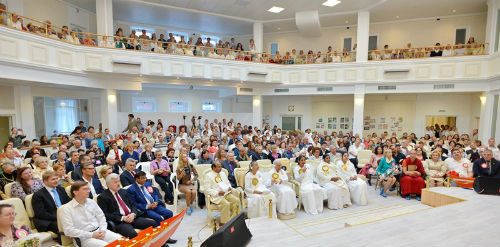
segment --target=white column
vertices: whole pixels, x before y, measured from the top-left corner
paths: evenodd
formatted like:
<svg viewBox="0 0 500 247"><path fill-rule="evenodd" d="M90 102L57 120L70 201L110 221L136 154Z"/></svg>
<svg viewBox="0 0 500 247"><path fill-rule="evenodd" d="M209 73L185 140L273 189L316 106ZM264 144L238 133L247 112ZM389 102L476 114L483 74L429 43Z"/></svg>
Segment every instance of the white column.
<svg viewBox="0 0 500 247"><path fill-rule="evenodd" d="M487 140L493 136L491 136L492 132L493 113L494 105L494 93L488 92L481 96L481 102L480 121L478 131L479 129L479 138L483 143L484 144L482 145L487 144Z"/></svg>
<svg viewBox="0 0 500 247"><path fill-rule="evenodd" d="M353 123L353 135L359 134L360 137L363 138L363 129L364 107L365 85L356 85L355 87L354 102Z"/></svg>
<svg viewBox="0 0 500 247"><path fill-rule="evenodd" d="M357 35L356 61L359 62L367 62L368 58L369 31L370 23L370 12L365 10L360 10L362 11L358 11Z"/></svg>
<svg viewBox="0 0 500 247"><path fill-rule="evenodd" d="M97 29L97 33L103 35L114 35L113 28L113 11L112 0L96 0L96 13Z"/></svg>
<svg viewBox="0 0 500 247"><path fill-rule="evenodd" d="M253 98L252 103L253 109L252 113L253 113L252 121L252 125L255 126L256 126L260 129L262 128L263 116L262 118L263 111L263 107L262 96L260 95L254 95Z"/></svg>
<svg viewBox="0 0 500 247"><path fill-rule="evenodd" d="M30 86L19 85L14 87L15 102L16 116L16 122L15 127L23 129L26 135L28 140L36 138L34 111L33 98Z"/></svg>
<svg viewBox="0 0 500 247"><path fill-rule="evenodd" d="M101 102L102 106L101 111L101 118L103 126L103 130L108 128L112 134L122 132L118 128L117 103L117 97L116 90L108 89L103 89L101 93Z"/></svg>
<svg viewBox="0 0 500 247"><path fill-rule="evenodd" d="M253 37L255 44L257 53L258 52L262 52L263 50L263 23L261 22L254 22L253 27Z"/></svg>
<svg viewBox="0 0 500 247"><path fill-rule="evenodd" d="M495 37L496 33L497 15L497 10L500 6L498 6L498 0L488 0L487 3L488 8L487 15L486 33L486 37L485 42L489 44L488 48L489 54L492 54L495 50L495 42L497 37Z"/></svg>

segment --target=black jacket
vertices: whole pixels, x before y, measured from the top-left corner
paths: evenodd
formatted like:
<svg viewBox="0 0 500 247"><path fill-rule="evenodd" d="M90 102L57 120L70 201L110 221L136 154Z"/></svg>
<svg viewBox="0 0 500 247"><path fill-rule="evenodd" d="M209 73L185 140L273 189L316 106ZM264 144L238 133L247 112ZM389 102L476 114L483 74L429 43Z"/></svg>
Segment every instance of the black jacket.
<svg viewBox="0 0 500 247"><path fill-rule="evenodd" d="M476 177L480 176L483 177L495 177L500 178L500 162L493 158L491 159L490 164L489 166L483 157L479 159L475 160L473 164L473 176Z"/></svg>
<svg viewBox="0 0 500 247"><path fill-rule="evenodd" d="M105 189L99 196L97 200L98 205L102 210L105 216L107 221L112 221L117 224L122 222L121 220L122 216L120 213L119 205L115 197L109 189ZM138 218L141 214L142 216L142 212L138 212L134 203L129 199L127 191L121 188L118 192L121 198L130 210L131 213L135 213Z"/></svg>
<svg viewBox="0 0 500 247"><path fill-rule="evenodd" d="M34 217L33 222L36 229L40 232L44 232L48 231L48 226L53 222L57 222L57 208L54 200L50 192L44 187L33 194L32 201L32 205L34 212ZM70 201L71 201L64 188L57 186L56 189L60 199L62 206Z"/></svg>

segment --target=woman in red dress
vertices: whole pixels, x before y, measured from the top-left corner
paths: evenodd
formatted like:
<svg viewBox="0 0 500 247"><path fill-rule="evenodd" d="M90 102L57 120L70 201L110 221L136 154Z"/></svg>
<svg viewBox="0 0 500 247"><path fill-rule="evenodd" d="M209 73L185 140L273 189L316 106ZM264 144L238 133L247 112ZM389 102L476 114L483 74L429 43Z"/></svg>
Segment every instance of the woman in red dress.
<svg viewBox="0 0 500 247"><path fill-rule="evenodd" d="M410 151L410 156L404 160L402 165L403 169L403 176L400 181L402 196L409 200L411 199L411 194L416 194L416 200L420 201L421 191L425 186L425 181L422 176L425 175L424 168L421 161L417 158L417 154L415 149Z"/></svg>

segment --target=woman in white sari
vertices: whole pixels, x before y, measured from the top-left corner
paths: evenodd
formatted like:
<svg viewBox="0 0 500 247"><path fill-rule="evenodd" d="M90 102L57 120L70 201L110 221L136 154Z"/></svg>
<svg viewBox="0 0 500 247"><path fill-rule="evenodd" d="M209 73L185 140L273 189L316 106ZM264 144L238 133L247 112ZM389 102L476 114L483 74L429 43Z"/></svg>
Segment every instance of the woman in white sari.
<svg viewBox="0 0 500 247"><path fill-rule="evenodd" d="M274 218L276 215L276 202L275 195L270 190L265 187L262 174L257 170L259 170L259 166L256 161L252 161L250 165L250 170L245 176L245 192L247 196L248 202L248 209L247 213L249 218L261 217L265 216L269 216L269 201L272 200L272 214Z"/></svg>
<svg viewBox="0 0 500 247"><path fill-rule="evenodd" d="M323 201L325 198L326 194L323 189L314 180L314 168L310 165L305 163L305 156L300 156L297 158L298 164L294 169L294 176L297 181L300 182L300 192L302 196L302 202L304 206L304 210L308 213L314 215L323 212Z"/></svg>
<svg viewBox="0 0 500 247"><path fill-rule="evenodd" d="M339 169L341 173L342 178L345 180L349 187L352 202L359 205L367 205L368 202L367 197L368 193L367 190L367 186L366 182L359 178L357 174L354 166L349 159L349 153L344 153L341 160L337 161L336 165Z"/></svg>
<svg viewBox="0 0 500 247"><path fill-rule="evenodd" d="M351 202L349 190L348 186L345 181L341 177L341 172L335 164L331 163L331 159L329 155L324 155L323 160L321 164L317 166L317 176L318 182L326 191L328 199L328 208L331 209L342 209L340 208L351 206Z"/></svg>
<svg viewBox="0 0 500 247"><path fill-rule="evenodd" d="M295 215L295 210L297 207L297 203L295 191L292 188L288 182L288 177L285 171L281 167L281 163L279 160L275 160L274 163L275 167L269 171L266 177L266 186L276 195L277 210L279 214L288 216Z"/></svg>

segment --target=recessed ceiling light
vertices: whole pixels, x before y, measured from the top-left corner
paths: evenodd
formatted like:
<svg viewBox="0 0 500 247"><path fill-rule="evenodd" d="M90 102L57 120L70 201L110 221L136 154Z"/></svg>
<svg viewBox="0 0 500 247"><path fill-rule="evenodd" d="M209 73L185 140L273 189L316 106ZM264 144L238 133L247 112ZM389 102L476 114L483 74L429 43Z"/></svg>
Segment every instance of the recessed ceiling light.
<svg viewBox="0 0 500 247"><path fill-rule="evenodd" d="M396 17L398 20L400 16L398 15Z"/></svg>
<svg viewBox="0 0 500 247"><path fill-rule="evenodd" d="M323 5L328 7L332 7L342 2L338 0L328 0L326 1L321 5Z"/></svg>
<svg viewBox="0 0 500 247"><path fill-rule="evenodd" d="M456 13L456 10L454 9L451 11L454 13Z"/></svg>
<svg viewBox="0 0 500 247"><path fill-rule="evenodd" d="M349 21L347 20L345 21L346 25Z"/></svg>
<svg viewBox="0 0 500 247"><path fill-rule="evenodd" d="M275 6L271 7L273 8L268 9L269 12L275 13L279 13L284 10L284 8Z"/></svg>
<svg viewBox="0 0 500 247"><path fill-rule="evenodd" d="M280 30L280 27L278 27L277 30Z"/></svg>

